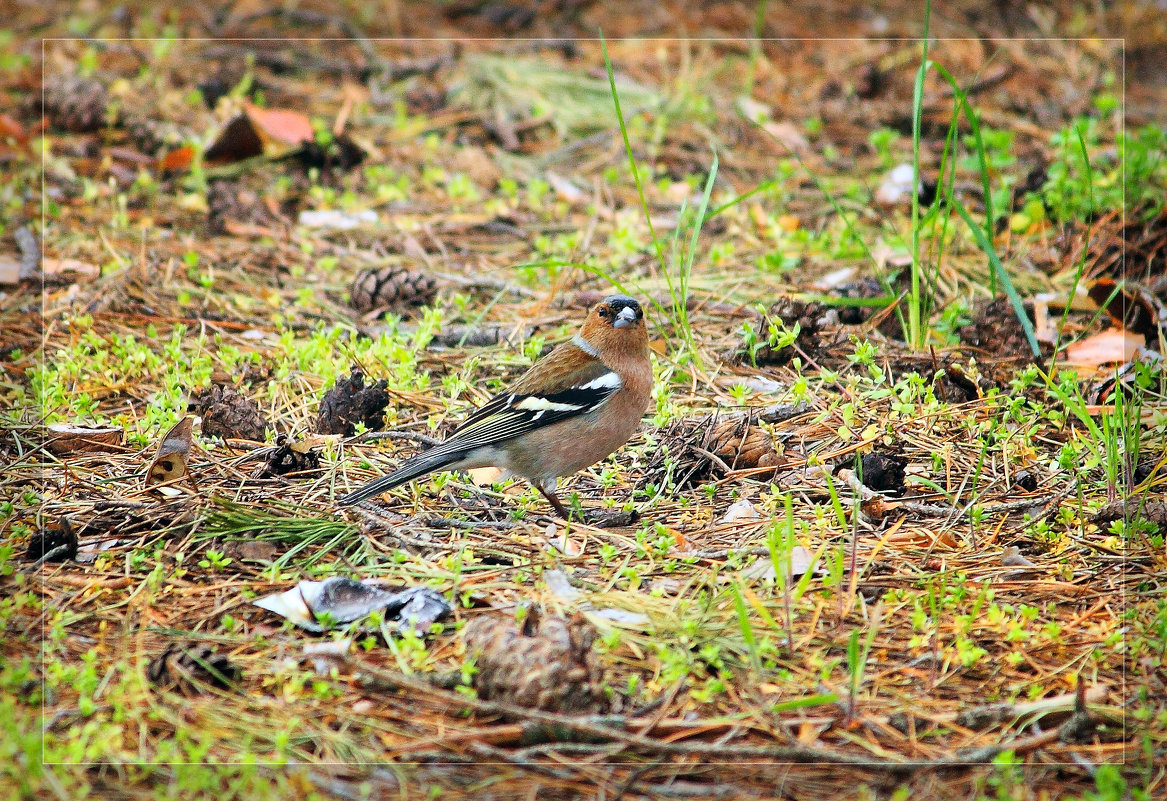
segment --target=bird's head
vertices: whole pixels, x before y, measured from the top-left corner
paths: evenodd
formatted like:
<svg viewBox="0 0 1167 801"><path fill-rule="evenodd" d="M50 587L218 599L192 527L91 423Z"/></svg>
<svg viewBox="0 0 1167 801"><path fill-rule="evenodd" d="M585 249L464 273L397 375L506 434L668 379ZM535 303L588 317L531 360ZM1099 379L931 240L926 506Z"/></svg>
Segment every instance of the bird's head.
<svg viewBox="0 0 1167 801"><path fill-rule="evenodd" d="M643 309L638 301L624 295L613 295L594 305L579 335L599 352L606 362L616 353L647 355L648 345L647 329Z"/></svg>
<svg viewBox="0 0 1167 801"><path fill-rule="evenodd" d="M593 314L600 322L617 329L644 327L644 314L639 302L629 297L621 295L613 295L605 299L593 307Z"/></svg>

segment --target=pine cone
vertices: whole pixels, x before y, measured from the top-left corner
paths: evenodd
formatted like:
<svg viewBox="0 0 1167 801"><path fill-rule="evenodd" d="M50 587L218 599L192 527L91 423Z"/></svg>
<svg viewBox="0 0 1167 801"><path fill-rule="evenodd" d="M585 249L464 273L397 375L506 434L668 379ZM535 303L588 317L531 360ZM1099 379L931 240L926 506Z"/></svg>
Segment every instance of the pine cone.
<svg viewBox="0 0 1167 801"><path fill-rule="evenodd" d="M123 113L124 125L131 141L140 152L156 157L163 149L172 149L181 145L190 138L188 133L171 121L155 119L138 113Z"/></svg>
<svg viewBox="0 0 1167 801"><path fill-rule="evenodd" d="M104 85L96 79L65 75L56 75L47 79L44 92L44 108L51 127L77 133L98 131L106 124L108 96Z"/></svg>
<svg viewBox="0 0 1167 801"><path fill-rule="evenodd" d="M196 392L191 398L188 408L202 415L202 433L207 436L229 439L244 439L263 442L269 424L254 401L241 395L231 387L213 385L207 389Z"/></svg>
<svg viewBox="0 0 1167 801"><path fill-rule="evenodd" d="M220 181L209 182L207 195L208 211L208 230L211 235L218 235L226 233L226 222L230 219L239 219L238 185L233 181Z"/></svg>
<svg viewBox="0 0 1167 801"><path fill-rule="evenodd" d="M430 302L437 292L437 283L433 278L421 272L398 266L388 266L378 269L369 269L359 272L355 279L350 292L352 307L363 314L376 310L424 305Z"/></svg>
<svg viewBox="0 0 1167 801"><path fill-rule="evenodd" d="M751 415L725 417L719 419L708 429L703 447L717 456L733 469L776 466L779 459L772 436L760 426L755 425Z"/></svg>
<svg viewBox="0 0 1167 801"><path fill-rule="evenodd" d="M209 684L224 689L241 678L241 670L230 662L227 656L216 652L211 646L179 643L173 643L147 667L147 676L152 683L166 689L176 689L184 693L197 692L199 684Z"/></svg>
<svg viewBox="0 0 1167 801"><path fill-rule="evenodd" d="M464 629L467 653L476 659L475 687L481 697L554 712L599 712L606 708L607 702L601 687L602 672L591 649L597 632L579 612L567 620L556 617L541 617L533 611L522 629L514 620L488 616L473 620Z"/></svg>
<svg viewBox="0 0 1167 801"><path fill-rule="evenodd" d="M316 431L322 434L340 434L344 436L354 435L356 423L363 422L368 430L379 430L384 424L384 413L389 401L386 378L366 387L362 372L354 370L349 377L339 377L333 388L327 391L321 399L318 415Z"/></svg>
<svg viewBox="0 0 1167 801"><path fill-rule="evenodd" d="M67 517L61 517L58 526L46 526L33 533L27 546L25 557L32 560L42 560L49 554L54 554L50 561L64 561L77 558L78 540Z"/></svg>
<svg viewBox="0 0 1167 801"><path fill-rule="evenodd" d="M819 352L819 329L831 319L837 320L837 314L818 303L788 298L780 298L771 308L768 313L759 319L753 336L756 342L763 343L751 354L751 348L739 348L733 360L742 363L751 363L756 366L783 365L790 363L799 353L799 349L804 353L812 356ZM780 347L769 345L772 327L791 329L798 325L798 334L793 344Z"/></svg>
<svg viewBox="0 0 1167 801"><path fill-rule="evenodd" d="M778 468L784 460L772 435L758 421L779 422L798 412L792 406L789 414L778 406L768 410L706 415L700 417L676 419L659 434L659 446L651 453L640 478L639 488L671 480L680 488L695 487L711 478L724 475L726 471L753 468Z"/></svg>

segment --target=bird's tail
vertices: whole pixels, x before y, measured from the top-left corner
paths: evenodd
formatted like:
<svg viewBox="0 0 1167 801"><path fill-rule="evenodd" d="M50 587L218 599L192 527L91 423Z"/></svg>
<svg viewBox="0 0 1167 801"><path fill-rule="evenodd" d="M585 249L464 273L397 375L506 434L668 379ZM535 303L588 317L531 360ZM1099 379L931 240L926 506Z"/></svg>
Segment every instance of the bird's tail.
<svg viewBox="0 0 1167 801"><path fill-rule="evenodd" d="M436 448L419 454L409 459L393 472L364 484L353 492L337 499L336 503L343 506L358 503L429 473L454 466L466 455L462 450L451 451L440 448Z"/></svg>

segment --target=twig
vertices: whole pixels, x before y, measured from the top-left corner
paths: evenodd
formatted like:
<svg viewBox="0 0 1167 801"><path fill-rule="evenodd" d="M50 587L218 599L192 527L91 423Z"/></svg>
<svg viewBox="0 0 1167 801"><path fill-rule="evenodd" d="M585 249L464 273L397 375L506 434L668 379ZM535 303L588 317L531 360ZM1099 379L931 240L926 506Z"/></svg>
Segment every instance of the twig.
<svg viewBox="0 0 1167 801"><path fill-rule="evenodd" d="M703 448L696 445L691 445L692 449L697 453L707 458L727 474L732 472L732 468L728 465L719 457L715 454Z"/></svg>
<svg viewBox="0 0 1167 801"><path fill-rule="evenodd" d="M350 439L349 442L363 442L387 439L396 439L418 443L428 447L432 447L441 444L441 440L416 432L397 430L391 431L377 431L367 432Z"/></svg>
<svg viewBox="0 0 1167 801"><path fill-rule="evenodd" d="M948 517L953 516L970 516L971 504L963 509L949 505L939 504L928 504L907 500L902 501L890 500L864 485L852 471L844 469L837 473L862 501L880 499L888 510L899 508L905 511L926 516ZM1040 498L1027 498L980 507L983 514L992 515L1028 509L1038 506L1046 507L1055 502L1063 499L1076 490L1077 481L1071 481L1063 489Z"/></svg>
<svg viewBox="0 0 1167 801"><path fill-rule="evenodd" d="M433 696L454 706L535 724L551 725L552 729L538 728L548 734L562 733L603 741L620 742L626 748L649 754L695 757L710 761L722 759L741 759L777 762L835 764L899 774L905 774L923 770L972 765L990 761L1004 750L1032 749L1051 741L1047 738L1024 738L960 753L939 759L899 762L855 756L824 748L800 745L735 745L660 741L624 730L625 718L608 718L604 723L492 701L483 701L436 688L422 680L385 670L362 661L357 664L359 682L368 688L378 690L403 690Z"/></svg>
<svg viewBox="0 0 1167 801"><path fill-rule="evenodd" d="M471 277L437 271L430 271L431 275L443 281L470 288L477 287L507 292L521 298L527 299L539 297L538 293L509 281L478 275ZM526 233L518 229L522 235L526 237Z"/></svg>
<svg viewBox="0 0 1167 801"><path fill-rule="evenodd" d="M455 545L444 543L416 539L400 532L397 524L378 511L368 501L355 504L352 509L364 519L366 526L365 535L375 540L370 531L380 532L393 539L400 545L406 545L420 549L429 549L451 551L459 551L464 548L464 544Z"/></svg>

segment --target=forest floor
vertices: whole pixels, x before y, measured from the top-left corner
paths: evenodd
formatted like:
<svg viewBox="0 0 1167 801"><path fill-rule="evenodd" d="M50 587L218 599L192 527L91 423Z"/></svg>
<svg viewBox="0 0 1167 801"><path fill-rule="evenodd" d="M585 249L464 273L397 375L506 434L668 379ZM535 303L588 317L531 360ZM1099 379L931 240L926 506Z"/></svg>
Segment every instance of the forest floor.
<svg viewBox="0 0 1167 801"><path fill-rule="evenodd" d="M818 4L815 12L727 3L700 13L662 4L389 3L382 14L349 5L22 5L0 40L0 193L0 467L0 786L27 798L853 798L1124 799L1167 794L1167 385L1162 368L1167 300L1167 87L1153 63L1167 36L1160 8L1153 3L963 3L936 10L919 96L924 4ZM433 475L354 508L335 500L449 430L578 326L589 306L615 290L640 298L648 312L656 376L653 404L628 446L561 484L561 495L590 522L564 524L526 483L487 473ZM320 606L311 583L341 578L353 604L371 594L371 616ZM380 589L416 593L405 614Z"/></svg>

